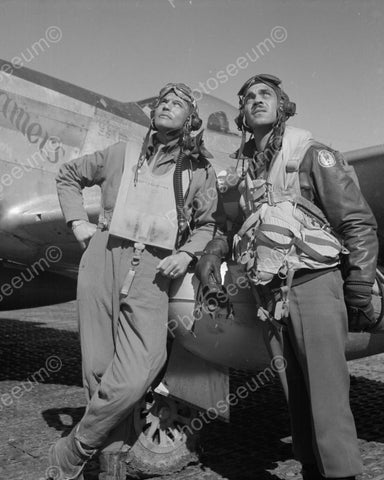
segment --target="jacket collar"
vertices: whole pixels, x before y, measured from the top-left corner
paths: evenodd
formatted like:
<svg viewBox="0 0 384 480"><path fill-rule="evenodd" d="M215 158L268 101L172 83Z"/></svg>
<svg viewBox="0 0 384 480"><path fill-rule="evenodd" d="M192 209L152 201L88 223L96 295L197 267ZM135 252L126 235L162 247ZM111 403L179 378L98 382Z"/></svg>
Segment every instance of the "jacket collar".
<svg viewBox="0 0 384 480"><path fill-rule="evenodd" d="M165 145L159 141L156 133L151 135L151 136L148 142L147 151L147 158L153 155L162 144L163 153L168 154L175 153L175 158L178 153L180 148L179 143L179 138L177 138ZM206 148L202 137L203 135L203 130L195 136L191 138L190 151L189 156L192 160L199 161L203 157L207 159L214 157Z"/></svg>
<svg viewBox="0 0 384 480"><path fill-rule="evenodd" d="M251 137L244 145L242 156L249 159L252 159L257 152L258 154L253 136L251 136ZM236 159L238 155L239 151L239 149L229 155L231 159L232 158Z"/></svg>

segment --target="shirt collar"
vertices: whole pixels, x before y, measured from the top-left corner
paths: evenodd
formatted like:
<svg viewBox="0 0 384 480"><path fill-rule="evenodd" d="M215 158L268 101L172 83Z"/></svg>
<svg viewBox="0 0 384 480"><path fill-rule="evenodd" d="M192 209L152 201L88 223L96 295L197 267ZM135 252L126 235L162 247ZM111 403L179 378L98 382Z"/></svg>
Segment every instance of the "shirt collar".
<svg viewBox="0 0 384 480"><path fill-rule="evenodd" d="M163 154L169 154L180 148L179 143L179 138L174 139L166 145L162 144L158 139L156 133L151 135L151 136L148 142L147 153L147 160L156 153L157 149L162 147ZM205 148L204 143L202 140L202 132L193 138L193 142L194 146L192 151L189 156L191 160L195 161L199 161L200 156L207 158L213 158L209 151Z"/></svg>
<svg viewBox="0 0 384 480"><path fill-rule="evenodd" d="M158 139L156 133L152 135L151 136L148 143L147 151L149 155L150 156L151 156L160 148L162 148L163 153L165 154L169 153L175 149L178 145L179 138L177 138L166 144L166 145L161 143Z"/></svg>

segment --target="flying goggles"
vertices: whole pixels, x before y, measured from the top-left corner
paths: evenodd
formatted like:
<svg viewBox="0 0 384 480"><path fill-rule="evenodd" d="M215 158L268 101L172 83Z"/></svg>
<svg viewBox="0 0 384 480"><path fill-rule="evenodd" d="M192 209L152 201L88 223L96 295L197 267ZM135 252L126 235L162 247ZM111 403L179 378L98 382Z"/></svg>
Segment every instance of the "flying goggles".
<svg viewBox="0 0 384 480"><path fill-rule="evenodd" d="M279 85L281 84L281 80L277 77L269 74L260 74L252 77L245 82L239 91L238 94L239 97L243 97L249 88L254 85L258 83L264 83L268 85L275 90L280 89Z"/></svg>
<svg viewBox="0 0 384 480"><path fill-rule="evenodd" d="M196 110L197 108L197 104L191 89L186 85L182 83L168 83L160 90L158 98L161 99L169 93L173 92L180 98L185 101L189 104Z"/></svg>

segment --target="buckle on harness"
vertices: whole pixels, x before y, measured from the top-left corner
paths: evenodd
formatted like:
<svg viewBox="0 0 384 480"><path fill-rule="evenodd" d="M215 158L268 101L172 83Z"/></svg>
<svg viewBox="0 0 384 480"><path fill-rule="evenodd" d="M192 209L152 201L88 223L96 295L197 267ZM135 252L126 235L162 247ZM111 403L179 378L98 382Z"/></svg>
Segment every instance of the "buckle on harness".
<svg viewBox="0 0 384 480"><path fill-rule="evenodd" d="M135 242L134 245L134 250L133 255L131 261L131 267L127 273L120 291L121 295L126 296L128 295L131 286L136 272L137 267L140 263L143 252L145 248L145 245L141 243Z"/></svg>
<svg viewBox="0 0 384 480"><path fill-rule="evenodd" d="M289 301L288 296L289 290L290 288L286 285L285 285L280 288L281 298L281 300L280 300L276 303L274 313L274 317L276 320L280 320L283 318L287 318L289 315Z"/></svg>
<svg viewBox="0 0 384 480"><path fill-rule="evenodd" d="M280 279L285 280L287 278L289 270L287 265L285 262L279 269L277 273L277 275Z"/></svg>
<svg viewBox="0 0 384 480"><path fill-rule="evenodd" d="M280 287L280 291L281 299L276 302L274 313L274 320L280 320L289 316L289 298L288 298L292 283L294 275L294 270L287 269L285 280L285 284Z"/></svg>

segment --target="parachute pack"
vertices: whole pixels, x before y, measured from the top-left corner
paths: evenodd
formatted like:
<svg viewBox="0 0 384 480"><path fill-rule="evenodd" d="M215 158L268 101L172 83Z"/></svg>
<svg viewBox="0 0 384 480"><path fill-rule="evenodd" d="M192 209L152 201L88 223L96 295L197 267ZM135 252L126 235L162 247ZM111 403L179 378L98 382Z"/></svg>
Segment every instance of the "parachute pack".
<svg viewBox="0 0 384 480"><path fill-rule="evenodd" d="M275 275L285 278L289 272L301 269L320 269L337 265L340 260L340 253L348 253L335 233L321 210L315 205L301 195L299 176L300 165L309 147L314 144L309 132L288 126L284 136L282 149L273 163L266 179L252 180L248 174L241 185L243 208L250 214L234 238L234 258L244 265L250 279L255 285L269 283Z"/></svg>

